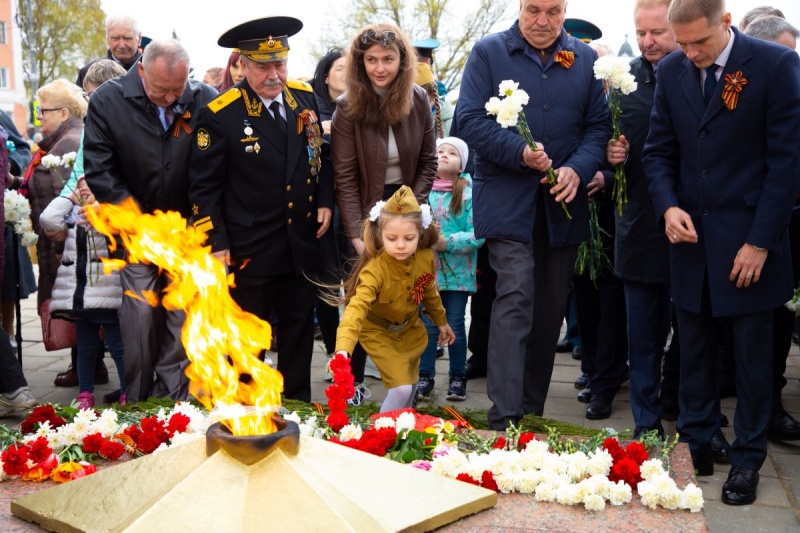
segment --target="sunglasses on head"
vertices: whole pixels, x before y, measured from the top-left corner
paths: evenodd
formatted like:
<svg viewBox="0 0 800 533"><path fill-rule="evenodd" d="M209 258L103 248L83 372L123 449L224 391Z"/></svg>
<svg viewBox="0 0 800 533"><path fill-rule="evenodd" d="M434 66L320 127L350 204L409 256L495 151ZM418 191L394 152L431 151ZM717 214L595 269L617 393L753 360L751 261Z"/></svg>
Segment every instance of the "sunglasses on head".
<svg viewBox="0 0 800 533"><path fill-rule="evenodd" d="M397 37L396 33L392 31L384 31L381 33L376 32L372 29L368 29L363 32L361 36L361 42L364 44L369 44L369 42L379 43L384 46L388 46L396 41Z"/></svg>

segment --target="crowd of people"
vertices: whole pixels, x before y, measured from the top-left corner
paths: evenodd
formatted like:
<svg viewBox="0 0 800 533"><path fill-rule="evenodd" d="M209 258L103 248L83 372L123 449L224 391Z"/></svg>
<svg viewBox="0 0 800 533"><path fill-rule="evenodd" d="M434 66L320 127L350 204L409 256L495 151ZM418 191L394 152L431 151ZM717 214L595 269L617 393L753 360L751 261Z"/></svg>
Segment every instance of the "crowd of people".
<svg viewBox="0 0 800 533"><path fill-rule="evenodd" d="M311 360L316 322L327 354L350 356L357 388L351 404L363 401L365 369L372 359L388 392L382 411L409 407L433 396L436 356L445 345L449 353L448 401L465 400L467 379L486 374L490 428L503 431L529 414L543 415L563 320L571 300L582 340L582 374L575 382L588 419L608 419L619 387L629 379L636 438L651 432L664 436L663 420L676 420L681 440L688 443L698 475L713 475L715 461L732 464L721 498L732 506L754 502L767 439L800 440L800 425L783 407L780 397L795 318L784 306L800 279L800 223L793 209L800 191L800 60L793 50L799 33L775 8L756 8L735 28L723 0L637 0L633 15L640 54L629 63L638 88L622 98L621 135L615 139L605 85L593 72L597 57L611 52L592 42L600 30L577 18L567 30L566 0L519 0L519 17L509 29L479 39L467 59L455 113L435 76L434 39L414 42L394 23L367 24L354 35L348 49L332 49L320 60L311 84L289 77L289 40L303 25L293 17L271 17L243 23L220 36L218 45L232 49L227 66L206 71L203 83L190 78L190 56L178 41L156 39L143 48L141 31L132 17L110 17L106 27L108 55L81 68L77 83L56 79L39 89L42 140L32 157L21 150L9 161L6 184L29 197L38 244L38 303L75 322L78 334L71 367L57 377L56 386L79 386L78 405L94 407L94 384L109 379L102 355L107 348L118 370L120 389L103 401L136 402L152 396L187 397L187 356L181 341L182 313L122 295L146 291L161 297L171 280L154 265L133 263L88 284L92 265L109 255L125 260L124 246L112 251L87 222L85 212L96 202L118 204L132 198L143 212L176 211L207 234L212 253L235 275L231 295L243 309L273 324L285 398L311 401ZM0 335L0 416L35 404L4 335ZM487 102L511 82L529 94L523 106L534 144L487 112ZM590 205L597 207L612 265L597 277L574 273L580 245L590 238ZM737 398L732 445L721 434L720 401L726 378ZM620 210L612 201L614 167L625 165L627 202ZM75 164L44 165L44 157L78 152ZM472 298L472 321L468 335L464 314ZM3 134L15 141L16 130L3 121Z"/></svg>

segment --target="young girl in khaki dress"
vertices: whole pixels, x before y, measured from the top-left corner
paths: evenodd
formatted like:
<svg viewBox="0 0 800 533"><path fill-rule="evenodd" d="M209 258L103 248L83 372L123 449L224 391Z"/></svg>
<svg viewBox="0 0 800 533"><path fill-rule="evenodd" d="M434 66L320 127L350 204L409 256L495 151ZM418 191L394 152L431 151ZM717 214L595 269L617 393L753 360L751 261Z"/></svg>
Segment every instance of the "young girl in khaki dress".
<svg viewBox="0 0 800 533"><path fill-rule="evenodd" d="M421 355L427 344L427 334L419 314L420 304L424 304L425 311L439 330L439 344L452 344L456 337L446 321L446 316L435 283L435 268L433 246L438 240L438 230L432 225L430 207L425 204L421 209L412 192L407 186L403 186L387 201L377 203L364 223L363 238L365 250L345 284L345 311L337 332L336 353L351 354L356 342L360 342L373 359L382 376L384 386L388 389L387 397L381 407L381 412L410 407L414 398Z"/></svg>

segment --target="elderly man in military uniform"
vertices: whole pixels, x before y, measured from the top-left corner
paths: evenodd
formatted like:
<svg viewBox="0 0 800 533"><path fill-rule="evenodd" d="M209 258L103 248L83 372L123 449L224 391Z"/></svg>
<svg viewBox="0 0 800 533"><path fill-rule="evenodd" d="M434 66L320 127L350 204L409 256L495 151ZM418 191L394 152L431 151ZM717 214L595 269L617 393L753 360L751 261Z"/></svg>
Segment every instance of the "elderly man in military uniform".
<svg viewBox="0 0 800 533"><path fill-rule="evenodd" d="M333 180L327 145L323 145L316 102L310 85L287 77L288 38L302 29L302 21L289 17L269 17L242 24L221 35L218 45L238 49L244 61L245 79L217 98L199 112L190 171L190 199L193 206L195 226L207 232L214 255L227 264L236 277L230 294L243 309L266 320L273 309L277 316L278 370L284 375L284 393L287 398L310 401L310 367L313 344L313 310L316 286L312 283L319 256L319 240L329 228L333 204Z"/></svg>

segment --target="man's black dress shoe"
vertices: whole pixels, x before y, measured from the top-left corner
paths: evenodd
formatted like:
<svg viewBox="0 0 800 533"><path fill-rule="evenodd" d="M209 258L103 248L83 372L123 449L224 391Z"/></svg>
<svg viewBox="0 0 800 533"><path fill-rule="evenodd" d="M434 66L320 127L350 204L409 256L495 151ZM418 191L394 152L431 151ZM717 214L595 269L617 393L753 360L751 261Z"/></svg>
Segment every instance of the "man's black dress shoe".
<svg viewBox="0 0 800 533"><path fill-rule="evenodd" d="M691 452L691 455L694 468L698 476L710 476L714 474L714 462L713 453L710 446Z"/></svg>
<svg viewBox="0 0 800 533"><path fill-rule="evenodd" d="M482 357L478 357L473 354L466 363L466 380L472 380L486 377L487 373L486 359Z"/></svg>
<svg viewBox="0 0 800 533"><path fill-rule="evenodd" d="M638 440L644 436L644 435L653 430L657 431L659 437L663 439L665 434L663 427L660 423L654 427L640 426L636 426L633 435L633 440Z"/></svg>
<svg viewBox="0 0 800 533"><path fill-rule="evenodd" d="M767 437L771 440L784 441L800 440L800 423L790 415L781 407L773 411L767 433Z"/></svg>
<svg viewBox="0 0 800 533"><path fill-rule="evenodd" d="M568 353L573 351L573 345L570 341L566 340L562 340L557 343L556 349L556 353Z"/></svg>
<svg viewBox="0 0 800 533"><path fill-rule="evenodd" d="M733 466L722 489L722 500L725 504L732 505L748 505L753 503L756 499L757 488L759 481L759 475L758 471L741 467Z"/></svg>
<svg viewBox="0 0 800 533"><path fill-rule="evenodd" d="M720 429L717 429L711 440L711 446L714 462L719 463L730 463L730 449L731 447L725 436Z"/></svg>
<svg viewBox="0 0 800 533"><path fill-rule="evenodd" d="M581 360L583 352L582 345L578 345L573 348L572 353L572 358L576 360Z"/></svg>
<svg viewBox="0 0 800 533"><path fill-rule="evenodd" d="M598 420L610 418L612 411L612 402L605 400L598 395L593 395L591 401L587 407L585 413L585 418L592 420Z"/></svg>
<svg viewBox="0 0 800 533"><path fill-rule="evenodd" d="M580 377L575 380L574 385L575 388L580 390L588 387L589 383L589 375L586 373L582 373Z"/></svg>
<svg viewBox="0 0 800 533"><path fill-rule="evenodd" d="M590 403L592 399L591 389L587 386L580 391L577 397L578 401L582 403Z"/></svg>

